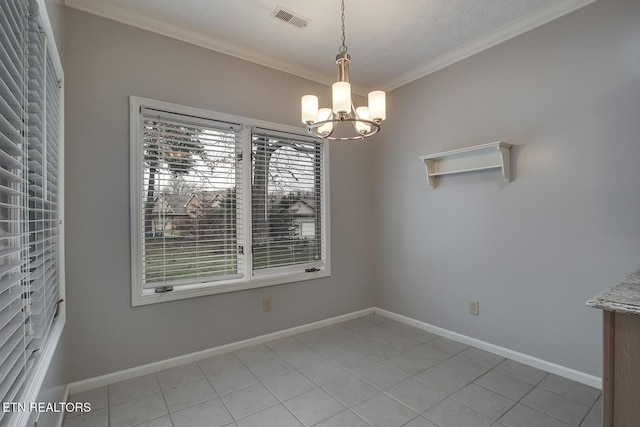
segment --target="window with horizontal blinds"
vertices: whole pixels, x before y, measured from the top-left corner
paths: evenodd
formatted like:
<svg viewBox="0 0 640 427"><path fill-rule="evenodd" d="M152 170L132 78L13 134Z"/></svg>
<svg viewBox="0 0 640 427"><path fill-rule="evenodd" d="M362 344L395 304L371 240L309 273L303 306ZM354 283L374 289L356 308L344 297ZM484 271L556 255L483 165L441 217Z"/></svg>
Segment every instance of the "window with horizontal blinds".
<svg viewBox="0 0 640 427"><path fill-rule="evenodd" d="M142 266L144 287L173 286L238 278L242 276L244 257L239 244L243 214L241 201L243 188L240 137L242 129L240 125L143 107L141 111L143 177L139 203L143 247Z"/></svg>
<svg viewBox="0 0 640 427"><path fill-rule="evenodd" d="M28 221L25 175L27 155L25 136L27 132L27 81L28 77L27 16L26 5L22 2L10 0L0 3L0 89L0 312L0 397L3 402L14 400L24 382L27 368L26 350L31 336L27 334L29 318L25 296L28 289L27 261ZM6 425L8 417L3 412L0 416L0 425Z"/></svg>
<svg viewBox="0 0 640 427"><path fill-rule="evenodd" d="M254 272L290 267L320 268L323 262L323 191L322 142L294 135L257 130L252 134L252 206L253 268Z"/></svg>
<svg viewBox="0 0 640 427"><path fill-rule="evenodd" d="M130 96L131 159L131 210L132 302L134 306L330 276L328 202L328 147L321 141L300 134L301 129L201 109Z"/></svg>
<svg viewBox="0 0 640 427"><path fill-rule="evenodd" d="M54 323L60 285L59 262L60 250L59 229L58 182L61 171L58 166L60 97L58 69L49 55L49 47L36 1L18 0L0 1L0 397L3 402L23 401L34 389L36 366L42 371L40 363ZM17 414L0 412L0 426L14 425Z"/></svg>

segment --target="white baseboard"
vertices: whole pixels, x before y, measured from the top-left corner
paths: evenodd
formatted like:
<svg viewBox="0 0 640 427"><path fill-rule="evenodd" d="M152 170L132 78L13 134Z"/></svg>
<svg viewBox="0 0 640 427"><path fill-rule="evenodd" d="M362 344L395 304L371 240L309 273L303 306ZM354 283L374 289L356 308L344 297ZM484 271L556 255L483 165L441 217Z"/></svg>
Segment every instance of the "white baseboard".
<svg viewBox="0 0 640 427"><path fill-rule="evenodd" d="M418 328L516 361L593 387L601 389L601 378L575 370L470 337L376 307L375 307L283 330L236 342L132 368L68 384L67 395L81 392L127 380L143 375L157 372L185 364L202 360L225 353L231 352L309 331L374 313Z"/></svg>
<svg viewBox="0 0 640 427"><path fill-rule="evenodd" d="M600 389L602 388L602 379L598 377L550 362L473 338L454 332L420 321L382 309L374 307L374 313L441 336L472 346L554 374L568 379Z"/></svg>
<svg viewBox="0 0 640 427"><path fill-rule="evenodd" d="M185 364L202 360L225 353L231 352L316 329L374 313L374 307L291 328L232 343L148 364L92 378L70 383L68 387L69 394L73 394L131 379L139 376L157 372Z"/></svg>
<svg viewBox="0 0 640 427"><path fill-rule="evenodd" d="M65 416L65 412L61 412L58 418L58 420L56 424L56 427L63 427L64 420ZM67 383L64 394L63 402L68 402L68 400L70 393L70 385L68 384Z"/></svg>

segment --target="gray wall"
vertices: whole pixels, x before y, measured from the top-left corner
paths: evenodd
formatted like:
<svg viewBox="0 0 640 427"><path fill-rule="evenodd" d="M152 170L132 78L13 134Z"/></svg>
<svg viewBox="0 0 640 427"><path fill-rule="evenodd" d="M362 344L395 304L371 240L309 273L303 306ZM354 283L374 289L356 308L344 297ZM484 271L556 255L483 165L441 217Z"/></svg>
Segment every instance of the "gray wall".
<svg viewBox="0 0 640 427"><path fill-rule="evenodd" d="M79 380L176 356L370 307L373 301L369 263L371 259L371 148L364 144L333 145L330 150L331 170L332 272L330 278L132 308L130 300L129 195L129 139L128 96L134 95L291 125L299 125L299 97L308 92L330 95L329 87L67 8L65 17L66 133L66 217L68 322L67 326L70 381ZM263 314L261 298L272 297L274 311Z"/></svg>
<svg viewBox="0 0 640 427"><path fill-rule="evenodd" d="M373 207L377 244L376 304L382 308L526 354L595 375L601 375L601 312L584 306L587 299L639 268L640 238L640 4L637 0L603 0L390 93L388 122L373 151ZM512 155L514 180L507 185L497 173L486 172L443 178L437 190L429 187L418 156L499 140L515 144ZM468 315L468 301L480 300L480 317Z"/></svg>

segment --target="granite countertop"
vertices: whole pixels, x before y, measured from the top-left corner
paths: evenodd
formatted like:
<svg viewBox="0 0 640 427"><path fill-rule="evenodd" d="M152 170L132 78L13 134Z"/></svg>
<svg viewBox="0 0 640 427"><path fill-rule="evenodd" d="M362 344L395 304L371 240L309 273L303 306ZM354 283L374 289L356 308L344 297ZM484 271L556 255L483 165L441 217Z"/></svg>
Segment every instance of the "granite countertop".
<svg viewBox="0 0 640 427"><path fill-rule="evenodd" d="M591 307L598 308L607 311L611 311L615 312L640 315L640 270L627 276L619 283L595 296L585 303Z"/></svg>

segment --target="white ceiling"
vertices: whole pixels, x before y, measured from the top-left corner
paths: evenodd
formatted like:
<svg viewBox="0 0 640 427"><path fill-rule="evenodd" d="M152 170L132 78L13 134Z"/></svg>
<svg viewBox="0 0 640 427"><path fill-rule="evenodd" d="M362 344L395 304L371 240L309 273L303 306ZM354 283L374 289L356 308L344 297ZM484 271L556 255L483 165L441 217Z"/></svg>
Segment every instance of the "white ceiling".
<svg viewBox="0 0 640 427"><path fill-rule="evenodd" d="M372 88L391 90L577 9L596 0L345 0L346 43L351 59L351 79L355 89L362 94ZM335 56L341 43L340 22L340 0L64 0L68 6L122 22L324 83L332 83L336 77ZM277 5L312 20L306 28L302 29L270 17Z"/></svg>

